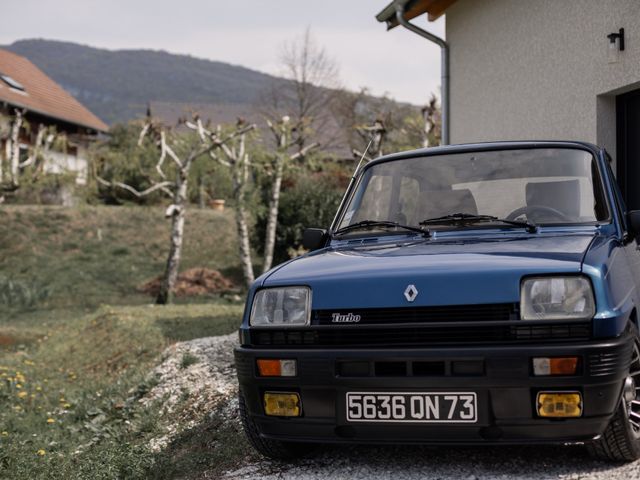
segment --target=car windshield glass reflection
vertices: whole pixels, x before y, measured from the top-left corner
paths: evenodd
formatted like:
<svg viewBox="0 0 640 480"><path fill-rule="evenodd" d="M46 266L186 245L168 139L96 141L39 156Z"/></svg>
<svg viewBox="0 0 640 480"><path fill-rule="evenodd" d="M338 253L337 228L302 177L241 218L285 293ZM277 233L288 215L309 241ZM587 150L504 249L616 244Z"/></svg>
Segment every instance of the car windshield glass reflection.
<svg viewBox="0 0 640 480"><path fill-rule="evenodd" d="M564 148L532 148L431 156L397 160L376 164L365 171L340 220L339 229L365 220L388 222L412 226L427 225L431 228L452 227L474 227L495 224L507 228L525 227L531 232L536 225L591 224L606 220L608 216L595 161L591 153L583 150Z"/></svg>

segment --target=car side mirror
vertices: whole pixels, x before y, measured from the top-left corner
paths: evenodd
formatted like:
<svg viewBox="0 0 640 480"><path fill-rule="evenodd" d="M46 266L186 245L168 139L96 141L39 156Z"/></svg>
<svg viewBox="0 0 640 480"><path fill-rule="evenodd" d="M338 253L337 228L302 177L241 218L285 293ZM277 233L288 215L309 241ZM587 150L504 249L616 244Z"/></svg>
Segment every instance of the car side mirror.
<svg viewBox="0 0 640 480"><path fill-rule="evenodd" d="M627 218L630 237L636 238L640 237L640 210L634 210L627 213Z"/></svg>
<svg viewBox="0 0 640 480"><path fill-rule="evenodd" d="M313 251L321 248L325 245L327 237L327 230L318 228L307 228L303 233L303 247L308 250Z"/></svg>

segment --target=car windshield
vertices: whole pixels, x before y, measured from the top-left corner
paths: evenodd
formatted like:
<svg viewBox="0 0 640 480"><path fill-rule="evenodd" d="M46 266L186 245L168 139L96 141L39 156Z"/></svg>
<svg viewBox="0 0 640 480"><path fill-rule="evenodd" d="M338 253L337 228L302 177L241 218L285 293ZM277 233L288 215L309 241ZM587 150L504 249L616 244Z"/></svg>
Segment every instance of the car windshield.
<svg viewBox="0 0 640 480"><path fill-rule="evenodd" d="M510 225L501 220L518 220L528 222L532 225L591 224L608 219L608 213L595 159L589 151L567 148L528 148L438 155L395 160L373 165L364 172L340 219L337 229L365 221L388 221L410 226L427 225L429 229L454 226L459 227L498 224L503 227L517 228L515 224Z"/></svg>

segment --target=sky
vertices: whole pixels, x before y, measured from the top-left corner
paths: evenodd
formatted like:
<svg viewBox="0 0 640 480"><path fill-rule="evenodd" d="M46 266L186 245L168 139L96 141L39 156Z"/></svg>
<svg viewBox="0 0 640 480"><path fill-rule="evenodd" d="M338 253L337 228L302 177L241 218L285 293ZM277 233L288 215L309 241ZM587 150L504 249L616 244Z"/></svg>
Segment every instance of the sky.
<svg viewBox="0 0 640 480"><path fill-rule="evenodd" d="M38 0L21 0L17 2L4 2L2 15L5 20L0 31L0 44L9 44L19 39L40 38L69 41L106 49L155 49L226 62L273 74L280 74L279 53L284 43L300 36L309 27L315 39L339 65L341 83L352 90L367 86L373 94L381 95L386 93L397 100L425 104L431 93L438 93L440 82L440 49L430 42L400 27L387 32L385 26L377 22L374 16L388 4L390 0L159 0ZM415 22L439 36L444 36L444 21L428 22L424 16Z"/></svg>

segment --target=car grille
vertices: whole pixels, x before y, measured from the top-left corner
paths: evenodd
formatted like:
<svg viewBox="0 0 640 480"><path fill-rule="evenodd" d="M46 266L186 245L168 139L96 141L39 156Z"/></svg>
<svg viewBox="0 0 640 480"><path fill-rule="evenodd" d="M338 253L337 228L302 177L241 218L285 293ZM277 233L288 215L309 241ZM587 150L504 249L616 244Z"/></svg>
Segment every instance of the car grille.
<svg viewBox="0 0 640 480"><path fill-rule="evenodd" d="M489 321L482 325L466 322L455 324L434 323L429 325L417 325L405 324L372 326L350 325L312 326L306 329L250 329L251 343L256 346L271 347L293 346L324 347L383 347L406 346L420 347L425 346L505 344L563 341L579 341L588 340L591 336L591 322L542 324L535 322L526 322L518 320L501 322Z"/></svg>

